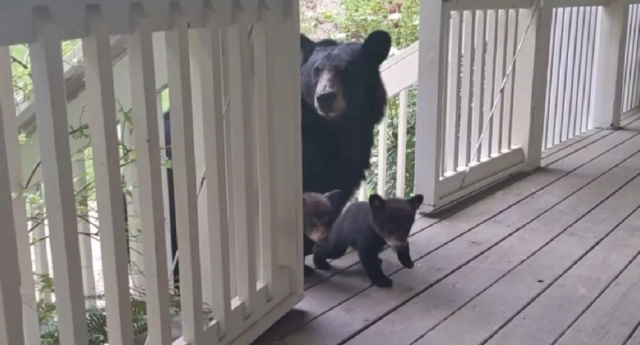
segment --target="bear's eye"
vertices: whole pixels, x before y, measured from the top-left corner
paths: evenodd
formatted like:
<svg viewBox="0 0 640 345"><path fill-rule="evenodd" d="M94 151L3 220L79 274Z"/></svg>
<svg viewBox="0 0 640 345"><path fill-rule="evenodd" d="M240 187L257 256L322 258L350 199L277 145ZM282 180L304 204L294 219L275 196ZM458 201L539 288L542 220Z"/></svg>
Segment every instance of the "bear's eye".
<svg viewBox="0 0 640 345"><path fill-rule="evenodd" d="M322 70L319 66L315 66L312 71L314 77L317 78L319 77L322 71Z"/></svg>

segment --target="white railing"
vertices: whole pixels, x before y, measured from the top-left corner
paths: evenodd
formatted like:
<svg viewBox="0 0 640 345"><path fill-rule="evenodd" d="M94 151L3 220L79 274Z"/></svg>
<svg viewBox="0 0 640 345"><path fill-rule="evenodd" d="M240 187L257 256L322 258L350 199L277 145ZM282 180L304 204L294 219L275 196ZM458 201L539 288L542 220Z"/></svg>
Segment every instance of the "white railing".
<svg viewBox="0 0 640 345"><path fill-rule="evenodd" d="M413 150L409 149L413 144L407 137L408 130L411 125L410 120L415 123L415 104L418 58L418 43L416 42L382 64L380 68L382 78L387 92L388 102L387 114L377 128L378 138L375 152L373 156L376 172L376 188L367 188L366 181L358 192L358 200L364 200L368 194L375 192L382 195L392 194L404 198L407 194L407 169L406 162L415 160L414 156L409 156ZM389 177L388 166L389 161L395 162L395 176ZM396 186L389 186L395 191L391 194L388 188L390 182ZM411 180L408 186L412 187Z"/></svg>
<svg viewBox="0 0 640 345"><path fill-rule="evenodd" d="M134 344L131 296L145 300L148 344L172 344L169 270L166 233L166 186L161 167L161 147L156 67L161 64L167 72L172 128L173 169L180 264L180 310L183 336L174 343L248 344L302 298L301 191L299 123L299 72L295 70L298 48L298 3L283 0L247 1L143 1L135 7L127 1L56 3L35 7L30 1L0 5L0 139L0 219L4 219L0 240L0 259L5 263L0 272L0 344L41 344L33 272L52 275L55 290L43 293L43 301L55 301L60 344L88 344L85 308L97 305L84 296L104 290L109 344ZM85 174L84 147L71 151L60 41L81 38L86 86L86 114L94 174ZM29 135L39 146L41 161L36 175L22 168L22 150L19 144L9 45L29 43L37 130ZM134 185L135 214L128 211L125 224L118 123L132 125L124 139L135 154L134 170L124 169ZM143 267L143 297L130 290L129 245L125 234L133 228L141 229L140 263ZM111 51L112 34L128 36L126 81L114 75ZM25 182L32 186L43 186L44 209L27 209ZM99 230L102 269L92 266L95 248L86 234ZM129 93L130 122L115 109L123 90ZM89 183L81 177L91 177L97 202L79 202ZM159 55L155 47L158 37L164 41L166 54ZM200 192L204 165L209 167ZM96 280L97 271L102 271L103 281Z"/></svg>
<svg viewBox="0 0 640 345"><path fill-rule="evenodd" d="M621 111L625 113L637 109L640 105L640 5L636 4L631 4L629 10L627 29L627 34L626 47L624 61L624 69L623 90Z"/></svg>
<svg viewBox="0 0 640 345"><path fill-rule="evenodd" d="M600 14L600 7L569 7L553 9L553 14L547 90L547 102L545 106L545 121L543 145L543 149L547 149L588 130L592 128L591 113L592 97L591 93L594 78L593 71L597 26Z"/></svg>
<svg viewBox="0 0 640 345"><path fill-rule="evenodd" d="M628 29L621 30L627 11L620 1L545 1L543 6L536 8L540 1L530 0L510 1L492 1L424 2L425 13L430 12L422 22L443 24L438 32L431 24L424 25L423 37L433 37L429 47L413 45L381 66L384 83L389 91L390 112L399 111L397 115L385 119L378 128L379 138L373 159L376 178L360 190L359 199L373 192L402 195L413 191L413 185L407 186L406 179L416 177L417 190L432 196L426 211L440 208L513 173L538 167L542 151L593 128L614 125L619 121L620 113L635 109L640 101L636 76L640 63L638 55L638 5L629 5ZM414 97L406 97L417 89L420 108L417 123L409 123ZM624 81L616 75L622 73L622 63L615 63L617 52L625 50ZM415 155L416 174L407 174L406 158ZM406 138L407 129L416 129L415 141ZM440 65L434 65L434 54L440 54ZM613 38L621 35L628 40L618 42ZM428 54L429 59L418 59L419 54ZM396 174L389 174L388 169L396 166ZM432 11L440 7L441 18ZM623 99L615 88L623 88ZM520 44L519 58L513 59ZM418 84L416 76L424 79Z"/></svg>

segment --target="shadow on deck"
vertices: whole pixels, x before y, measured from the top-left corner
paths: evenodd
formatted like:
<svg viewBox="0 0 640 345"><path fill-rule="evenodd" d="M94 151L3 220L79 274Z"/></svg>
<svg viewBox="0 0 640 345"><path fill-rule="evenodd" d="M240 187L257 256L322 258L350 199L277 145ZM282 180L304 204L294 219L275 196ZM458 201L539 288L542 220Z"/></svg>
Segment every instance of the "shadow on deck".
<svg viewBox="0 0 640 345"><path fill-rule="evenodd" d="M416 221L411 240L412 252L416 265L412 270L402 269L390 252L383 252L384 268L394 281L392 289L372 288L354 253L333 262L334 272L318 272L306 281L305 299L252 345L332 345L337 344L360 345L452 345L501 344L505 345L590 344L640 345L640 211L640 116L634 115L623 119L624 130L593 130L543 153L543 169L511 184L462 209L439 218L422 218Z"/></svg>

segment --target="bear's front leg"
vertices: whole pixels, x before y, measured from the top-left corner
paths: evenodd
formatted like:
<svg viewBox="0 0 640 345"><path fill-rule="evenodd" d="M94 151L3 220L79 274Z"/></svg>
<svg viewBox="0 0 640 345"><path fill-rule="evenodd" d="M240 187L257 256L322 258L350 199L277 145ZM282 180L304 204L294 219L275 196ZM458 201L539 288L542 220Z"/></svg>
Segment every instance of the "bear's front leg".
<svg viewBox="0 0 640 345"><path fill-rule="evenodd" d="M313 254L313 250L315 243L315 242L305 235L303 235L303 253L305 258L309 255ZM313 275L314 271L313 269L305 264L304 263L304 259L303 257L304 271L304 276L307 277L311 275Z"/></svg>
<svg viewBox="0 0 640 345"><path fill-rule="evenodd" d="M314 264L318 270L330 270L332 267L326 259L337 259L343 256L346 252L348 248L348 245L336 239L332 242L326 243L318 243L314 246L313 250L314 254Z"/></svg>
<svg viewBox="0 0 640 345"><path fill-rule="evenodd" d="M397 252L397 256L398 260L404 267L408 269L413 269L414 265L413 261L410 255L409 247L407 247L407 248Z"/></svg>
<svg viewBox="0 0 640 345"><path fill-rule="evenodd" d="M315 244L313 256L314 264L318 270L329 270L332 268L327 259L332 257L331 252L332 247L326 244L321 245L319 244Z"/></svg>
<svg viewBox="0 0 640 345"><path fill-rule="evenodd" d="M382 260L378 256L378 252L372 249L374 248L360 247L359 246L358 251L359 257L365 271L369 277L373 285L384 288L391 287L393 284L393 280L386 276L381 267Z"/></svg>

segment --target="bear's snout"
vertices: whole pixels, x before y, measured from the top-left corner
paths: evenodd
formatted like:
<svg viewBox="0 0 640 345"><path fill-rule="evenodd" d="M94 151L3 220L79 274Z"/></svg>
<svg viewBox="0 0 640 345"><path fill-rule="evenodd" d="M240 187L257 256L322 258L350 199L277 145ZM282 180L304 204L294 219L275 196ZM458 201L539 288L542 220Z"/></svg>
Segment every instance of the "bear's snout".
<svg viewBox="0 0 640 345"><path fill-rule="evenodd" d="M316 100L317 103L319 108L324 112L328 113L332 112L333 108L333 106L337 98L337 96L336 92L332 91L326 91L328 92L324 92L317 95Z"/></svg>

